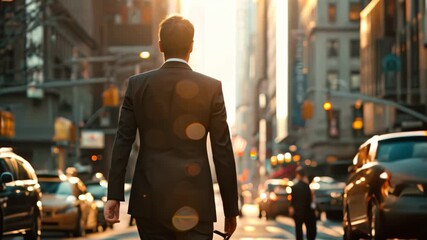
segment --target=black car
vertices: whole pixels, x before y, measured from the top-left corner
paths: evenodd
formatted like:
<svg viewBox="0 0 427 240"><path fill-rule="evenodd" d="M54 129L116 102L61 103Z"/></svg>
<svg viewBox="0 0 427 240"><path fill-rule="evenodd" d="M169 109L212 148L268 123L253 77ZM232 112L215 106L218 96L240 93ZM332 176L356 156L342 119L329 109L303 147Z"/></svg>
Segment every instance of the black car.
<svg viewBox="0 0 427 240"><path fill-rule="evenodd" d="M292 195L291 197L293 182L287 179L269 179L265 181L263 189L256 200L258 204L259 208L259 218L262 218L263 214L268 219L274 219L278 215L289 215L289 208L291 204Z"/></svg>
<svg viewBox="0 0 427 240"><path fill-rule="evenodd" d="M346 184L331 177L327 176L316 176L310 184L310 187L314 193L314 197L316 208L316 215L319 220L320 218L320 213L325 212L327 218L333 220L342 219L342 197L344 188Z"/></svg>
<svg viewBox="0 0 427 240"><path fill-rule="evenodd" d="M427 235L425 224L427 219L427 131L415 131L413 132L401 132L374 136L361 145L358 152L353 161L354 165L343 195L343 217L344 239L351 239L368 238L375 239L398 238L412 238L425 239Z"/></svg>
<svg viewBox="0 0 427 240"><path fill-rule="evenodd" d="M22 234L25 239L40 239L41 229L41 216L42 210L41 197L41 193L37 177L33 168L28 161L13 152L12 148L0 148L0 233L1 231L0 240L4 235Z"/></svg>
<svg viewBox="0 0 427 240"><path fill-rule="evenodd" d="M96 206L98 210L98 225L102 227L103 231L107 229L107 227L113 228L113 225L106 222L104 218L104 209L107 199L107 181L105 180L102 180L98 181L89 181L85 182L87 189L87 191L91 193L94 197Z"/></svg>

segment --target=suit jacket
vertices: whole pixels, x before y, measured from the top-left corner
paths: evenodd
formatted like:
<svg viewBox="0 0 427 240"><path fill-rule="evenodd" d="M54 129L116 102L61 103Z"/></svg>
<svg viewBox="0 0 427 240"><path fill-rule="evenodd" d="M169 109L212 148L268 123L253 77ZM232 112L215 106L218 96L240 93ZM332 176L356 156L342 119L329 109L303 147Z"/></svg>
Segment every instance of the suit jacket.
<svg viewBox="0 0 427 240"><path fill-rule="evenodd" d="M314 214L314 210L311 208L312 196L311 190L308 184L302 181L298 181L297 183L292 186L292 197L291 204L293 207L295 211L294 215L297 216L310 216Z"/></svg>
<svg viewBox="0 0 427 240"><path fill-rule="evenodd" d="M186 63L172 61L163 63L161 68L133 76L129 79L128 86L121 109L118 128L113 149L111 166L109 174L108 199L124 201L124 183L126 167L137 130L139 131L140 145L131 191L128 213L132 215L148 219L157 219L169 224L176 211L182 207L187 206L195 210L198 215L200 221L216 221L216 215L213 186L207 151L207 137L209 133L216 173L222 199L225 217L238 216L238 202L236 168L229 130L226 120L226 111L223 98L221 82L192 70Z"/></svg>

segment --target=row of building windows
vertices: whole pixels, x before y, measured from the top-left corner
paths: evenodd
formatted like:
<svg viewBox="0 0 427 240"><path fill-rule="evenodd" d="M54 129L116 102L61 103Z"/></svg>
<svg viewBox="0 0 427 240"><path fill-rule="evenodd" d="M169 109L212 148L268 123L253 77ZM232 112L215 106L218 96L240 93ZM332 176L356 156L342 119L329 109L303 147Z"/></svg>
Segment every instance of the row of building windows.
<svg viewBox="0 0 427 240"><path fill-rule="evenodd" d="M363 4L361 0L351 0L349 4L348 15L348 19L353 22L356 22L360 20L360 13L363 8ZM328 3L327 15L328 13L328 18L327 18L329 23L335 23L337 20L337 3L333 2Z"/></svg>
<svg viewBox="0 0 427 240"><path fill-rule="evenodd" d="M327 72L326 81L326 86L328 89L337 91L341 89L346 90L348 90L352 92L358 92L360 89L360 71L358 70L352 70L349 75L349 80L341 79L340 80L339 73L337 70L330 70Z"/></svg>
<svg viewBox="0 0 427 240"><path fill-rule="evenodd" d="M327 41L327 57L330 58L338 57L339 55L339 40L337 39L331 39ZM352 39L354 40L350 40L350 57L353 58L359 58L360 56L360 40L358 39Z"/></svg>

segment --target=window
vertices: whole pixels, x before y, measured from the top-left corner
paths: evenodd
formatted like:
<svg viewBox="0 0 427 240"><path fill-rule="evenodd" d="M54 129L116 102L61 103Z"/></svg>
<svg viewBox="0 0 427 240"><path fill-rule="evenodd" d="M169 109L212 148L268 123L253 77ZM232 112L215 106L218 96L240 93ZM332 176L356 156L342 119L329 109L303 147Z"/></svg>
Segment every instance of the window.
<svg viewBox="0 0 427 240"><path fill-rule="evenodd" d="M354 2L350 2L349 7L349 16L348 16L350 21L359 21L360 19L360 13L363 7L361 2L359 1L352 1Z"/></svg>
<svg viewBox="0 0 427 240"><path fill-rule="evenodd" d="M333 40L328 40L327 45L327 56L331 58L332 57L338 57L339 51L339 43L337 39L331 39Z"/></svg>
<svg viewBox="0 0 427 240"><path fill-rule="evenodd" d="M336 17L337 13L336 4L334 3L329 3L328 8L328 21L331 23L335 23L336 21Z"/></svg>
<svg viewBox="0 0 427 240"><path fill-rule="evenodd" d="M359 58L360 56L360 40L356 39L352 40L350 40L350 56L353 58Z"/></svg>
<svg viewBox="0 0 427 240"><path fill-rule="evenodd" d="M337 71L329 71L327 74L327 88L331 90L338 90L339 88L339 82L338 75Z"/></svg>
<svg viewBox="0 0 427 240"><path fill-rule="evenodd" d="M352 71L350 74L350 85L351 91L359 91L360 89L360 72L358 71Z"/></svg>
<svg viewBox="0 0 427 240"><path fill-rule="evenodd" d="M23 165L23 163L19 161L17 161L18 165L17 163L18 169L18 179L21 180L26 180L31 179L31 178L27 171Z"/></svg>

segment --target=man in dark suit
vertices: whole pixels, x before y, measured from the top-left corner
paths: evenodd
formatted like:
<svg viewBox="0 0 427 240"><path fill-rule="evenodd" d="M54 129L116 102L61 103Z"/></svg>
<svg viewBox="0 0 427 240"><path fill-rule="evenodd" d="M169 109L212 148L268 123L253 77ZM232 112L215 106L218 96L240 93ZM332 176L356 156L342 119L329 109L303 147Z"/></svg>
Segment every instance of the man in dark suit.
<svg viewBox="0 0 427 240"><path fill-rule="evenodd" d="M315 215L314 208L312 208L313 196L312 192L309 186L308 181L306 174L305 169L300 166L296 170L296 176L297 182L292 187L292 196L290 212L294 219L295 225L296 240L303 240L303 232L302 225L305 224L307 232L307 240L315 240L317 232L316 225L316 219Z"/></svg>
<svg viewBox="0 0 427 240"><path fill-rule="evenodd" d="M222 90L221 82L209 77L193 71L187 63L192 50L194 31L193 24L179 16L173 16L164 20L160 25L159 38L159 47L165 58L165 63L158 69L139 74L130 78L121 109L118 129L113 150L108 187L108 199L104 213L105 219L112 224L118 222L120 201L124 200L124 182L127 163L137 130L139 131L140 145L131 191L128 213L135 217L141 239L181 239L192 240L213 239L213 224L216 220L214 193L206 144L209 133L216 173L222 199L225 218L224 230L230 237L236 227L236 217L239 213L236 170Z"/></svg>

